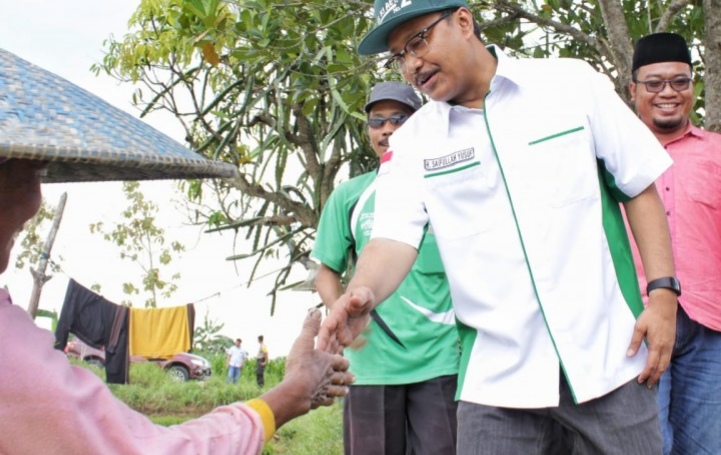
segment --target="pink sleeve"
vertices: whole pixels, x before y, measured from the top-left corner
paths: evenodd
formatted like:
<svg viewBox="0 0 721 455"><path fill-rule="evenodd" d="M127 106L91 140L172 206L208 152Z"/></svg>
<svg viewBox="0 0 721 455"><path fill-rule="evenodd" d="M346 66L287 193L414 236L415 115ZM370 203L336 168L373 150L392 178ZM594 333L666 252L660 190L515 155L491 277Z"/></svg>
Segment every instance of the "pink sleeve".
<svg viewBox="0 0 721 455"><path fill-rule="evenodd" d="M153 424L147 417L134 411L115 398L99 378L85 369L71 366L62 352L53 348L54 337L51 333L36 326L24 310L10 304L7 294L1 293L0 298L0 402L0 452L16 455L33 455L45 453L82 455L110 454L151 454L155 455L214 454L260 454L263 447L263 429L261 420L255 411L240 403L220 407L203 417L180 425L165 427Z"/></svg>

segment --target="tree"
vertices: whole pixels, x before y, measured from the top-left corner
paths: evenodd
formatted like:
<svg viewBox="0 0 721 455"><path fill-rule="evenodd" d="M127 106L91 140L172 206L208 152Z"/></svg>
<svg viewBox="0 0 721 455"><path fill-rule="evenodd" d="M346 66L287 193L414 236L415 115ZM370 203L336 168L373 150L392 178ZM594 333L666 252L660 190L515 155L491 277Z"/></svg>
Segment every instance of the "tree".
<svg viewBox="0 0 721 455"><path fill-rule="evenodd" d="M47 238L44 244L38 261L37 268L30 270L33 277L34 285L28 305L28 312L34 320L37 312L42 289L46 282L50 280L52 276L45 273L48 265L53 263L50 259L51 252L55 241L55 238L59 229L67 198L67 193L63 193L58 206L56 210L51 228Z"/></svg>
<svg viewBox="0 0 721 455"><path fill-rule="evenodd" d="M120 41L108 40L108 53L101 68L120 79L141 83L133 100L144 108L143 115L156 110L168 110L179 119L190 145L211 158L226 160L239 166L242 175L233 182L211 182L211 191L216 194L220 209L197 212L197 217L216 229L232 229L244 236L250 249L228 259L255 258L251 281L261 260L287 255L287 265L278 273L272 295L285 285L293 263L307 257L321 208L330 193L342 164L350 162L355 173L376 165L363 131L363 117L359 114L372 80L373 61L361 60L354 49L369 21L357 19L367 10L365 1L326 2L321 0L290 2L268 1L168 0L144 0L130 20L131 32ZM202 197L204 189L200 182L189 182L183 189L194 200Z"/></svg>
<svg viewBox="0 0 721 455"><path fill-rule="evenodd" d="M215 230L232 229L248 240L249 250L228 257L232 260L255 258L251 280L262 259L285 257L287 262L277 276L271 295L284 288L293 263L306 261L320 213L339 176L339 170L346 165L351 176L376 166L364 134L362 108L370 87L378 80L400 77L382 71L379 57L361 58L355 49L373 22L371 2L346 0L143 0L129 22L130 31L122 40L108 39L105 61L94 69L140 85L132 99L146 114L161 110L171 112L184 128L189 145L210 158L228 161L238 166L242 175L234 182L186 183L183 188L191 199L198 200L208 191L217 199L219 209L198 209L195 217ZM721 16L721 0L678 0L653 2L630 0L497 0L471 2L471 8L481 21L485 40L503 46L508 52L538 57L553 56L584 58L615 81L617 90L625 98L634 39L653 31L676 31L688 38L700 59L698 89L704 96L697 109L709 129L721 130L721 71L719 20Z"/></svg>
<svg viewBox="0 0 721 455"><path fill-rule="evenodd" d="M514 52L537 57L554 56L584 58L598 70L608 75L615 84L617 92L630 104L627 87L631 77L630 71L634 40L649 33L667 31L675 32L684 36L698 59L694 64L698 74L696 90L702 97L696 107L695 121L699 124L703 118L705 128L721 132L721 0L678 0L666 1L608 0L549 0L542 2L531 0L495 0L478 2L473 6L484 21L481 28L490 41L504 45Z"/></svg>
<svg viewBox="0 0 721 455"><path fill-rule="evenodd" d="M38 263L42 255L44 246L43 233L47 227L47 223L54 219L56 212L54 208L48 205L47 201L43 200L40 208L34 217L25 224L19 240L20 253L16 256L15 267L20 270L26 267L26 265ZM59 272L61 269L60 262L62 258L58 258L58 262L50 261L49 264L52 272Z"/></svg>
<svg viewBox="0 0 721 455"><path fill-rule="evenodd" d="M183 245L176 241L166 242L164 230L156 226L155 217L158 211L158 206L144 197L138 182L124 182L123 190L129 205L121 212L126 224L116 224L109 232L101 221L90 225L90 232L102 235L104 239L115 243L120 249L119 256L123 259L129 260L137 264L142 272L142 290L150 294L145 301L145 307L156 307L160 297L169 298L177 289L176 283L180 278L180 273L173 274L168 281L161 276L161 267L169 264L175 255L182 253L185 249ZM134 282L126 282L122 284L124 294L131 296L140 294L141 289L136 286ZM122 304L132 306L132 301L124 300Z"/></svg>
<svg viewBox="0 0 721 455"><path fill-rule="evenodd" d="M27 310L29 315L34 319L39 312L38 307L43 285L53 277L45 273L49 265L52 273L62 271L59 263L51 259L51 253L55 238L60 225L67 195L63 193L56 209L49 206L44 199L36 215L24 226L20 242L21 252L16 258L15 265L17 269L21 269L28 265L33 279L33 287ZM46 222L52 220L48 235L45 241L42 241L40 231L44 231ZM36 268L31 268L29 264L36 264Z"/></svg>
<svg viewBox="0 0 721 455"><path fill-rule="evenodd" d="M210 318L207 308L201 325L196 325L193 336L193 349L202 352L224 352L225 349L233 344L232 339L219 333L224 327L224 323L220 323L216 320Z"/></svg>

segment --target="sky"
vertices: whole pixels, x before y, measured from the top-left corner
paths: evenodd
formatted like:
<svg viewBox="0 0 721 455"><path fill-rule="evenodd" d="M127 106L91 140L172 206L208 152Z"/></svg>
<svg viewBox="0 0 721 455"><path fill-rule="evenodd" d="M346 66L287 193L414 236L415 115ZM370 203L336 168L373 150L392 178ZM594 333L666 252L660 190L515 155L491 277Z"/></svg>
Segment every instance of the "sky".
<svg viewBox="0 0 721 455"><path fill-rule="evenodd" d="M287 355L308 308L320 302L316 293L287 291L280 294L274 316L270 316L270 299L266 294L272 288L273 271L279 264L267 263L259 275L270 275L246 288L251 261L229 262L224 259L234 254L232 234L204 234L198 226L188 226L183 215L175 207L180 199L172 182L143 182L140 187L146 196L161 207L157 224L166 230L166 240L179 240L187 250L168 271L181 273L178 292L160 306L196 303L196 327L206 316L225 326L221 333L229 337L243 339L243 347L252 354L258 349L257 336L263 334L272 358ZM47 70L59 75L137 117L139 111L130 103L133 87L103 75L96 77L89 69L92 64L102 61L103 41L112 36L119 40L127 31L127 21L139 4L137 0L25 0L21 2L4 1L2 7L3 25L0 29L0 47ZM89 231L89 224L101 221L108 227L119 221L119 212L127 205L119 182L52 184L42 185L46 202L56 206L63 191L68 194L67 204L51 256L56 261L60 260L63 272L54 276L43 288L39 307L60 312L69 276L88 287L96 283L101 286L101 293L109 300L119 302L127 298L122 292L121 282L141 279L137 265L121 260L114 245ZM32 278L27 270L9 270L0 279L0 286L8 286L16 305L26 307L32 288ZM154 115L142 120L177 140L183 137L182 129L173 119ZM304 279L307 273L298 265L289 282ZM242 243L236 246L236 253L248 252ZM135 306L142 307L143 298Z"/></svg>

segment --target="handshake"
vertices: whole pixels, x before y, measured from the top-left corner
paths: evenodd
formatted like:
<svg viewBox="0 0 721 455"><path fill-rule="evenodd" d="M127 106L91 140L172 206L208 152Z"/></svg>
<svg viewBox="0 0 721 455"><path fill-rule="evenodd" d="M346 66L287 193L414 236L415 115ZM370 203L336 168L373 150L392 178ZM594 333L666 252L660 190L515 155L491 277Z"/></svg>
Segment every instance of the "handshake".
<svg viewBox="0 0 721 455"><path fill-rule="evenodd" d="M301 333L295 340L287 359L285 376L281 383L259 397L268 404L274 414L276 427L281 425L318 407L332 405L336 397L342 397L348 394L348 386L355 381L355 376L348 371L349 363L339 352L340 348L330 352L314 348L314 340L321 329L321 311L315 308L310 310L304 321Z"/></svg>
<svg viewBox="0 0 721 455"><path fill-rule="evenodd" d="M370 311L374 308L375 300L373 293L368 288L360 288L349 294L344 294L335 304L330 314L321 328L321 312L317 309L311 309L305 319L301 333L294 343L287 360L286 371L283 381L260 397L269 405L275 416L276 428L290 420L318 407L332 405L336 397L342 397L348 394L348 386L355 381L355 376L348 371L349 363L341 354L343 347L350 345L368 323ZM318 347L313 341L318 336Z"/></svg>

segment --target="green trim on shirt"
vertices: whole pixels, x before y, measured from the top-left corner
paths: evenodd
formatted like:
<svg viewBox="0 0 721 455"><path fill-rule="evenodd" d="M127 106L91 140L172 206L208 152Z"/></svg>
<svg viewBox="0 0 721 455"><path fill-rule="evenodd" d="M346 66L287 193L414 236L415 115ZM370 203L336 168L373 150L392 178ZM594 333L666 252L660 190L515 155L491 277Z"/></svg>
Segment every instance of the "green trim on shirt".
<svg viewBox="0 0 721 455"><path fill-rule="evenodd" d="M559 137L576 132L581 131L586 127L581 126L564 131L557 133L529 142L528 145L533 145Z"/></svg>
<svg viewBox="0 0 721 455"><path fill-rule="evenodd" d="M597 164L601 177L602 185L609 193L609 195L619 202L626 202L632 198L626 194L619 188L613 175L607 168L604 161L600 159L597 159Z"/></svg>
<svg viewBox="0 0 721 455"><path fill-rule="evenodd" d="M602 210L602 222L615 272L618 284L628 306L637 319L644 308L629 240L619 203L612 195L612 189L608 187L607 182L603 175L606 171L599 166L599 179Z"/></svg>
<svg viewBox="0 0 721 455"><path fill-rule="evenodd" d="M479 166L481 164L480 161L478 161L456 168L438 172L426 174L425 173L424 178L430 178L448 174L453 173L467 169L475 166Z"/></svg>

